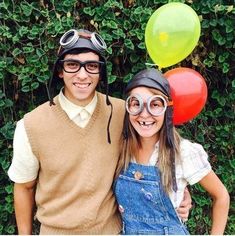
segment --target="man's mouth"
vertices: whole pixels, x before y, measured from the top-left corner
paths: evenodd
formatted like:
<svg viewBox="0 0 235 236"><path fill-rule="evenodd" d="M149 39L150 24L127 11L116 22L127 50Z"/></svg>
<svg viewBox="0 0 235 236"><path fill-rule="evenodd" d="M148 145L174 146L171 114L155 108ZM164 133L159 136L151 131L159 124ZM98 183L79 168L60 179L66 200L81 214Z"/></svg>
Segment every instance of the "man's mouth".
<svg viewBox="0 0 235 236"><path fill-rule="evenodd" d="M87 88L92 84L90 83L81 83L75 82L72 84L78 88L85 89L83 88Z"/></svg>

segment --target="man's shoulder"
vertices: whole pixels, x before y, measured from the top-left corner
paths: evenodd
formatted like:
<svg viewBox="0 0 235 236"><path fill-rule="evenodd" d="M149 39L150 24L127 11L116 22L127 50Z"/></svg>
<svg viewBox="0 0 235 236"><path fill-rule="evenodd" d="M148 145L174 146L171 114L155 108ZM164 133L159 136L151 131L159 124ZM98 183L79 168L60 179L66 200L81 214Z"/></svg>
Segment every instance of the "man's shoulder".
<svg viewBox="0 0 235 236"><path fill-rule="evenodd" d="M111 103L112 101L119 104L124 104L124 100L123 99L111 96L109 96Z"/></svg>
<svg viewBox="0 0 235 236"><path fill-rule="evenodd" d="M109 99L112 104L112 105L116 106L114 105L118 105L123 106L124 105L124 101L123 99L112 96L108 96ZM103 101L106 101L106 95L102 93L98 92L98 94L97 92L98 96L102 97Z"/></svg>
<svg viewBox="0 0 235 236"><path fill-rule="evenodd" d="M53 108L53 107L57 105L57 99L55 99L54 98L55 105L51 105L49 101L47 101L36 107L32 110L30 112L26 113L24 117L29 117L40 116L40 114L44 115L44 116L48 114L48 112L50 112ZM56 103L55 101L56 100Z"/></svg>

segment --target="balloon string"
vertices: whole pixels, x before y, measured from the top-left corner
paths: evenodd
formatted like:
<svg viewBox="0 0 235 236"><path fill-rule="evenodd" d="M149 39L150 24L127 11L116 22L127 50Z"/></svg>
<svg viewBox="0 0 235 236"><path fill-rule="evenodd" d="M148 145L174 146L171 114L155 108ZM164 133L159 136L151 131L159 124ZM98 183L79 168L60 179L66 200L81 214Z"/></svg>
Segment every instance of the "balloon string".
<svg viewBox="0 0 235 236"><path fill-rule="evenodd" d="M145 65L150 66L157 66L157 64L149 63L145 63Z"/></svg>
<svg viewBox="0 0 235 236"><path fill-rule="evenodd" d="M150 63L145 63L146 66L154 66L159 67L157 69L161 72L162 72L162 68L156 64Z"/></svg>

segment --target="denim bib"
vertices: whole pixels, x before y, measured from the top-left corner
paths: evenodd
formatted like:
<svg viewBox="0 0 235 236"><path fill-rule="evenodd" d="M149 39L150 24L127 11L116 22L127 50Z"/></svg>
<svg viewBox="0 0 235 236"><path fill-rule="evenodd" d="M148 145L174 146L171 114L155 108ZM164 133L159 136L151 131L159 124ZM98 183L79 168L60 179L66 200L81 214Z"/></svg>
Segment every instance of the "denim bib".
<svg viewBox="0 0 235 236"><path fill-rule="evenodd" d="M160 173L157 167L153 166L146 166L134 163L130 163L127 170L121 173L114 184L114 190L119 207L119 210L122 216L123 224L123 234L157 234L161 235L168 234L184 235L189 234L184 224L179 219L169 197L165 192L161 184Z"/></svg>

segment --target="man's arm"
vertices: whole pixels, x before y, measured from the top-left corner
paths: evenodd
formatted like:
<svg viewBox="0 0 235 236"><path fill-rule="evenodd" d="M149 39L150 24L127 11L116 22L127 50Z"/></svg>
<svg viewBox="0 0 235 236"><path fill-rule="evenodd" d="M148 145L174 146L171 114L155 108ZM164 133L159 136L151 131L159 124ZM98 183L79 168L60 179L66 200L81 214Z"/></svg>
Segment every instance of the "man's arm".
<svg viewBox="0 0 235 236"><path fill-rule="evenodd" d="M189 211L192 207L192 201L191 196L187 188L187 186L184 191L184 197L181 203L180 202L180 206L177 208L177 212L182 220L185 221L187 221L189 215Z"/></svg>
<svg viewBox="0 0 235 236"><path fill-rule="evenodd" d="M25 183L15 183L14 186L14 203L16 219L18 230L18 234L32 235L32 230L33 212L35 200L35 191L36 180L33 180L33 181Z"/></svg>

